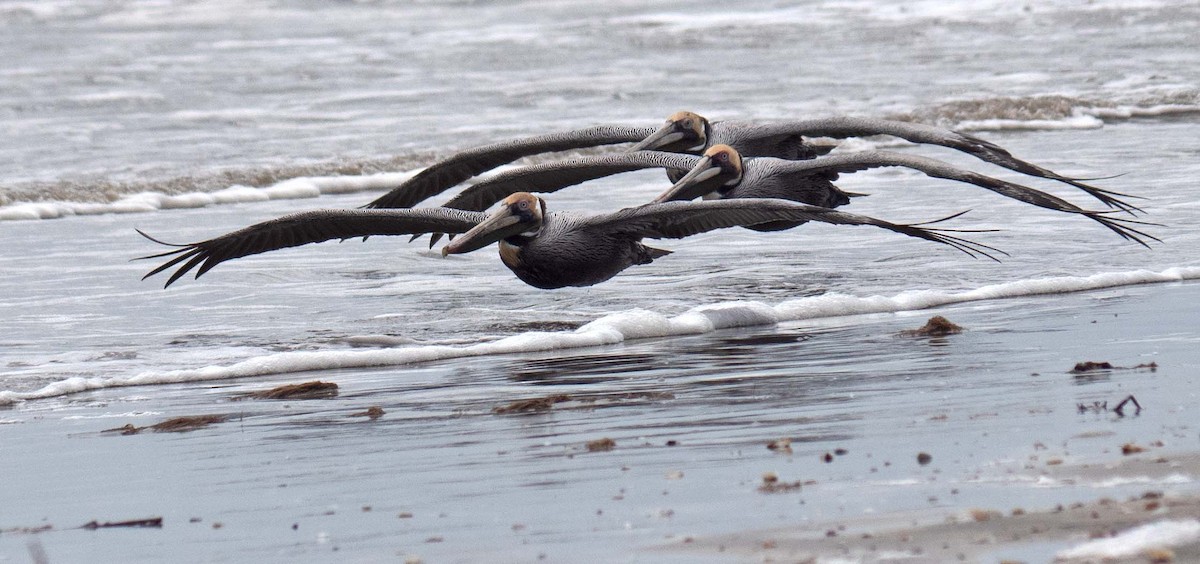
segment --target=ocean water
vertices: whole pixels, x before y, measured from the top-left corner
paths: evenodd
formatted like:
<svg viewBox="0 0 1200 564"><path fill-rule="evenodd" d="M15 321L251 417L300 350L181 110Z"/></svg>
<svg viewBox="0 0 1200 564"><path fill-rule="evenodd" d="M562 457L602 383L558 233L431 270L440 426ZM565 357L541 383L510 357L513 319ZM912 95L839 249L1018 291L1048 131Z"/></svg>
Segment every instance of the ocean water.
<svg viewBox="0 0 1200 564"><path fill-rule="evenodd" d="M26 561L34 538L54 561L98 554L121 561L159 561L171 547L189 546L198 561L258 558L369 561L416 553L432 561L480 561L493 550L509 561L569 561L579 553L632 561L670 558L646 548L697 535L902 510L1039 502L1044 491L968 479L999 460L1023 457L1039 431L1051 441L1109 425L1129 441L1191 424L1199 327L1194 306L1200 257L1195 178L1200 177L1200 6L1190 2L890 3L872 1L739 5L672 2L167 2L7 2L0 5L0 242L0 429L7 486L0 495L0 530L166 514L164 530L0 535L0 561ZM156 263L130 260L162 250L133 229L173 242L200 240L296 210L360 206L430 161L475 144L602 123L653 125L680 108L721 119L783 119L845 114L907 119L972 131L1037 164L1134 196L1158 241L1141 248L1087 220L1022 205L979 189L893 169L842 175L841 188L870 194L845 209L898 222L923 221L970 209L953 227L1000 230L970 237L1010 253L998 264L878 230L816 225L768 235L735 229L655 244L676 253L594 287L544 291L520 284L489 249L448 259L402 237L328 243L240 259L163 290L161 278L139 280ZM547 199L553 209L611 210L644 202L667 186L660 172L647 170L564 190ZM931 156L1097 207L1076 189L1007 172L949 150L876 139L848 141L839 151L881 147ZM231 394L317 378L340 385L340 398L323 402L231 402ZM182 435L106 436L103 429L212 412L239 413L238 421ZM867 475L878 459L907 460L936 441L956 445L932 504L929 468L895 466L875 482ZM1172 407L1132 421L1075 413L1075 402L1114 401L1131 393ZM1162 366L1138 388L1121 372L1082 384L1064 372L1081 359ZM778 464L823 483L793 497L755 494L760 473ZM492 414L506 401L558 393L584 399L533 417ZM938 313L969 328L942 341L897 336ZM842 447L878 458L838 466L819 464L818 454ZM804 439L794 458L766 451L765 441L784 436ZM579 451L583 442L608 436L618 443L611 454ZM388 412L372 425L345 415L372 404ZM1025 421L971 416L1017 410ZM1087 497L1089 489L1060 488L1058 498ZM1171 447L1196 449L1190 428ZM944 412L958 426L929 423Z"/></svg>

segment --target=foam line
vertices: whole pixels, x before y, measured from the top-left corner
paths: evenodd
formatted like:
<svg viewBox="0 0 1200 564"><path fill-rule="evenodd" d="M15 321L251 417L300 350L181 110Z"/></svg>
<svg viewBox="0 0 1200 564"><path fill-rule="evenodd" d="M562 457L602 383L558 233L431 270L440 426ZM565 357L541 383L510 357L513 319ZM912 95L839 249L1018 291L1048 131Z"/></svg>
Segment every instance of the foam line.
<svg viewBox="0 0 1200 564"><path fill-rule="evenodd" d="M237 185L213 192L193 192L173 195L157 192L145 192L134 194L106 203L55 201L20 203L0 207L0 221L13 220L55 219L75 215L96 215L118 213L143 213L169 209L198 208L220 204L285 199L313 198L323 195L340 194L389 189L410 178L420 169L413 171L356 176L303 177L288 179L267 187L259 188Z"/></svg>
<svg viewBox="0 0 1200 564"><path fill-rule="evenodd" d="M910 311L966 302L1085 291L1131 285L1200 279L1200 267L1175 267L1159 272L1144 270L1093 274L1089 276L1040 278L989 285L962 292L934 290L907 291L891 296L856 296L837 293L787 300L774 306L754 301L735 301L699 306L673 317L643 309L637 309L605 315L573 331L524 333L493 341L461 345L404 345L387 349L286 352L255 357L229 365L217 365L169 371L147 371L128 376L104 377L72 377L29 392L0 391L0 405L112 387L171 384L313 371L402 365L466 357L547 351L609 345L631 340L701 334L727 328L770 325L782 322L873 313Z"/></svg>

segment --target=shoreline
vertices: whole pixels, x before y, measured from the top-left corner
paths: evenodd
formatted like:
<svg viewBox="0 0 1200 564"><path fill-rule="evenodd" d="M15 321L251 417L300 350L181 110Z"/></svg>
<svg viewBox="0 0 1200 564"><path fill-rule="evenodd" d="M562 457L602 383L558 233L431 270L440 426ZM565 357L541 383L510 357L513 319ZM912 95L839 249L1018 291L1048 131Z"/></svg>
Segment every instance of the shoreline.
<svg viewBox="0 0 1200 564"><path fill-rule="evenodd" d="M962 561L1041 562L1050 560L1068 562L1190 562L1200 560L1200 494L1195 477L1200 476L1200 450L1163 457L1157 455L1117 459L1115 463L1101 462L1071 466L1058 465L1044 466L1036 476L1059 480L1164 480L1169 484L1172 476L1187 475L1186 492L1172 492L1160 483L1146 486L1142 493L1118 499L1098 493L1089 500L1043 508L1007 507L907 511L708 536L695 535L649 549L653 552L727 558L740 561L752 556L756 561L807 562L840 561L867 562L929 562ZM1186 534L1171 535L1180 524ZM1116 538L1107 545L1099 541Z"/></svg>

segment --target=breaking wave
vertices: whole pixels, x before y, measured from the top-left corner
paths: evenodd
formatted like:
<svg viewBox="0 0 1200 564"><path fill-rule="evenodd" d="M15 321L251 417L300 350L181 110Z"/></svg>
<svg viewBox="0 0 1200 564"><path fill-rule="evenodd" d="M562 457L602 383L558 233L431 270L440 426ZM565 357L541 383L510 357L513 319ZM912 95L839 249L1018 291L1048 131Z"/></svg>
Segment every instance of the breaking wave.
<svg viewBox="0 0 1200 564"><path fill-rule="evenodd" d="M1119 102L1058 95L1049 95L1018 97L998 97L951 101L892 116L895 119L927 123L960 130L1039 130L1100 128L1106 123L1138 118L1157 118L1200 114L1200 90L1185 89L1180 91L1147 94L1134 100Z"/></svg>
<svg viewBox="0 0 1200 564"><path fill-rule="evenodd" d="M801 320L865 314L911 311L974 301L1077 292L1122 286L1200 279L1200 267L1177 267L1158 272L1143 270L1103 273L1088 276L1039 278L984 286L969 291L915 290L888 296L858 296L836 293L787 300L775 305L750 301L734 301L700 306L672 317L641 308L606 315L571 331L532 331L497 340L456 345L404 345L392 348L325 351L292 351L254 357L230 365L216 365L168 371L147 371L127 376L105 377L71 377L28 392L0 391L0 405L33 399L47 398L96 389L130 386L171 384L313 371L403 365L466 357L534 352L611 345L631 340L701 334L728 328L770 325Z"/></svg>
<svg viewBox="0 0 1200 564"><path fill-rule="evenodd" d="M325 195L387 189L396 186L410 177L413 172L399 173L385 173L363 176L302 177L289 179L264 188L236 185L211 192L189 192L172 195L160 192L142 192L121 197L109 203L56 201L23 203L0 207L0 220L54 219L74 215L93 215L115 213L138 213L162 210L206 207L210 205L283 199L311 198Z"/></svg>

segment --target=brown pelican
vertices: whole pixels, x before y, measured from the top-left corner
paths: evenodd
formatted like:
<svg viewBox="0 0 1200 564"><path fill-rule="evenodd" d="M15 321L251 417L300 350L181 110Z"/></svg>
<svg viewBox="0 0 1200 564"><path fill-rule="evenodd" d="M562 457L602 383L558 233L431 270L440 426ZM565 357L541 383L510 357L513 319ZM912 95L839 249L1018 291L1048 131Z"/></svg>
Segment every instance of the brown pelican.
<svg viewBox="0 0 1200 564"><path fill-rule="evenodd" d="M792 160L813 158L829 151L833 147L813 144L804 137L844 138L883 135L895 136L915 143L940 145L966 152L988 162L1026 174L1067 182L1086 191L1112 207L1132 212L1137 208L1118 199L1122 194L1093 187L1016 158L1003 148L977 137L927 125L872 118L836 117L768 123L737 121L712 122L693 112L680 111L670 116L662 127L596 126L577 130L511 140L469 149L431 165L389 192L364 206L368 208L407 208L488 170L536 154L622 143L637 143L629 150L653 150L698 155L715 144L729 144L746 156L768 156ZM671 174L672 183L678 180L678 174Z"/></svg>
<svg viewBox="0 0 1200 564"><path fill-rule="evenodd" d="M1016 200L1055 211L1083 215L1100 223L1125 238L1145 245L1141 238L1158 239L1128 226L1145 222L1111 217L1108 212L1086 210L1058 197L1032 188L962 169L932 158L888 151L869 151L830 155L808 160L787 160L764 157L744 159L733 147L718 145L707 150L703 156L647 151L583 157L523 167L504 172L465 189L444 205L448 207L479 211L516 192L552 192L587 181L619 173L648 168L664 168L678 172L680 181L654 201L689 200L702 196L710 198L778 198L831 208L848 203L848 194L831 184L840 174L882 167L902 167L917 170L929 176L972 184ZM775 230L793 227L800 223L783 222L750 226L756 230Z"/></svg>
<svg viewBox="0 0 1200 564"><path fill-rule="evenodd" d="M970 183L1023 202L1057 211L1082 215L1098 222L1127 240L1148 246L1143 239L1160 240L1129 225L1155 225L1147 222L1112 217L1106 212L1086 210L1051 194L954 167L938 160L920 156L883 151L831 155L808 161L791 161L771 158L743 159L737 150L727 145L717 145L708 149L691 170L653 201L690 200L699 197L728 199L747 198L782 198L795 200L797 195L804 197L820 197L824 190L824 178L814 175L814 171L827 175L879 167L905 167L920 171L928 176ZM774 222L750 227L757 230L787 229L799 223Z"/></svg>
<svg viewBox="0 0 1200 564"><path fill-rule="evenodd" d="M720 121L711 123L695 113L683 111L670 116L660 128L630 149L678 151L674 147L691 144L697 148L703 140L703 147L687 153L698 154L716 145L729 145L746 157L773 157L791 160L809 159L824 153L814 153L813 147L804 137L846 138L885 135L901 138L913 143L938 145L959 150L998 166L1029 175L1063 182L1083 190L1108 206L1129 212L1142 210L1117 198L1127 195L1087 185L1078 178L1066 177L1013 156L1006 149L983 139L963 133L923 124L881 119L840 116L816 119L774 122Z"/></svg>
<svg viewBox="0 0 1200 564"><path fill-rule="evenodd" d="M498 209L491 214L440 207L396 210L321 210L298 213L271 220L198 243L174 246L140 233L158 243L179 248L141 259L170 257L167 262L150 271L143 279L179 265L166 282L167 287L193 268L197 278L221 262L245 256L312 243L378 235L397 235L436 232L465 234L443 248L443 255L469 252L499 241L502 262L528 285L543 289L595 285L636 264L646 264L671 252L643 245L642 238L681 238L717 229L776 221L815 221L844 225L868 225L951 246L969 255L996 259L989 253L1002 251L948 234L957 230L929 228L922 224L896 224L868 217L778 199L750 199L654 203L606 214L586 215L563 212L546 212L543 199L528 193L516 193L503 200Z"/></svg>

